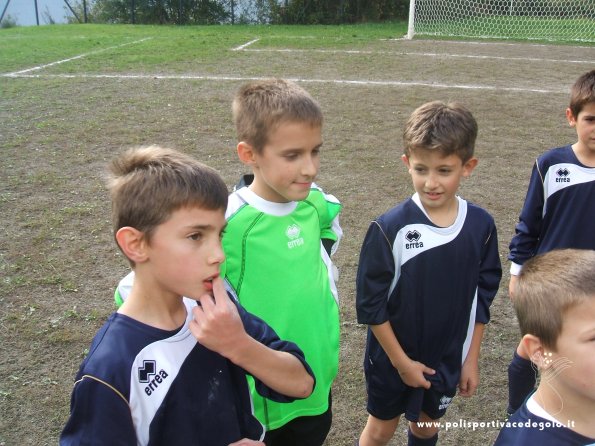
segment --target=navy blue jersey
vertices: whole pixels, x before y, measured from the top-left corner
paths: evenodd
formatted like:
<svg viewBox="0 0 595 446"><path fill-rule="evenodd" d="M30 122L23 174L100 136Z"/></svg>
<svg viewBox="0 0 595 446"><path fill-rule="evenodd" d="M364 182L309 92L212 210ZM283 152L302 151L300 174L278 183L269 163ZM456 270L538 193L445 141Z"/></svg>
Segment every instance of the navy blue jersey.
<svg viewBox="0 0 595 446"><path fill-rule="evenodd" d="M557 249L571 248L582 249L595 249L595 233L592 229L595 218L595 168L584 166L577 158L571 146L569 145L548 151L539 157L534 165L525 200L510 246L509 260L513 262L511 269L512 274L519 274L521 264L535 255Z"/></svg>
<svg viewBox="0 0 595 446"><path fill-rule="evenodd" d="M454 224L446 229L432 223L425 213L416 194L380 217L370 225L362 247L357 275L357 287L356 302L358 323L377 325L389 321L400 344L408 357L436 370L436 374L428 377L437 392L447 393L458 386L462 364L468 351L475 323L488 323L490 316L489 308L497 291L502 273L498 250L497 234L493 218L484 210L458 197L458 214ZM380 380L402 382L373 333L369 329L364 368L374 365Z"/></svg>
<svg viewBox="0 0 595 446"><path fill-rule="evenodd" d="M544 418L533 413L527 406L526 402L506 421L497 438L494 446L525 446L529 445L550 446L586 446L595 444L595 438L588 438L572 430L565 426L550 419ZM531 404L531 399L529 399L529 404Z"/></svg>
<svg viewBox="0 0 595 446"><path fill-rule="evenodd" d="M59 440L61 445L97 444L106 445L165 445L224 446L244 438L259 440L264 436L264 428L253 415L245 371L223 357L198 343L188 328L196 301L184 298L187 311L187 319L181 329L172 332L155 328L118 313L112 314L96 335L91 345L89 354L83 362L77 375L71 399L71 414ZM295 344L280 340L270 327L238 306L240 316L249 335L273 349L288 352L299 358L311 374L301 351ZM262 395L277 401L292 401L293 399L278 394L257 381L257 389Z"/></svg>

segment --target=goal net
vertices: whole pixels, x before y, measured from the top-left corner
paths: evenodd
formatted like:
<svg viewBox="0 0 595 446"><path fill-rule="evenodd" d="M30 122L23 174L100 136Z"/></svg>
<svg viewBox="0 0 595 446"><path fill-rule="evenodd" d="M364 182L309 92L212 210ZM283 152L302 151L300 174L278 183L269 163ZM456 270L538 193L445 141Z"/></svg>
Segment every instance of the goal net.
<svg viewBox="0 0 595 446"><path fill-rule="evenodd" d="M480 38L515 39L527 39L557 41L595 42L595 0L417 0L410 0L408 39L412 39L414 35Z"/></svg>

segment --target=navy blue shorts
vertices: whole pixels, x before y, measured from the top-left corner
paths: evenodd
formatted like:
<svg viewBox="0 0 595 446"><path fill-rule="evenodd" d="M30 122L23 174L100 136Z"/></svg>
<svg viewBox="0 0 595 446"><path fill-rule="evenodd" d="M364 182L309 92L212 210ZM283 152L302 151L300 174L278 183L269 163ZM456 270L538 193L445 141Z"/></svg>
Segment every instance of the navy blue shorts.
<svg viewBox="0 0 595 446"><path fill-rule="evenodd" d="M405 413L405 418L410 421L418 421L422 411L432 419L439 419L444 415L456 392L456 388L449 389L444 392L438 391L433 388L427 389L410 387L403 383L398 373L386 358L387 364L382 364L382 360L373 364L369 361L365 368L367 393L368 397L367 408L368 413L376 418L383 420L390 420Z"/></svg>

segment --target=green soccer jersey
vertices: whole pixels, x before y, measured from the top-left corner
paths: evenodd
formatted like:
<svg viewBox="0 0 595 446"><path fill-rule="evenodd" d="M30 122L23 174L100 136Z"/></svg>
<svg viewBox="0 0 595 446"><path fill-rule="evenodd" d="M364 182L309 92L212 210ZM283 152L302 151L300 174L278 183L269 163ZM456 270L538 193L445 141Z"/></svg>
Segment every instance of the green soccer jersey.
<svg viewBox="0 0 595 446"><path fill-rule="evenodd" d="M226 258L226 278L234 288L242 306L268 323L282 339L293 341L303 350L316 378L315 390L310 397L290 403L277 403L262 397L255 392L253 380L249 378L254 406L255 414L268 430L276 429L297 417L323 414L328 408L328 397L332 383L338 371L339 349L339 313L335 268L320 239L334 240L333 253L342 234L338 219L341 206L335 197L325 194L315 186L304 201L285 203L266 202L244 186L230 196L226 216L228 222L223 239L223 245Z"/></svg>

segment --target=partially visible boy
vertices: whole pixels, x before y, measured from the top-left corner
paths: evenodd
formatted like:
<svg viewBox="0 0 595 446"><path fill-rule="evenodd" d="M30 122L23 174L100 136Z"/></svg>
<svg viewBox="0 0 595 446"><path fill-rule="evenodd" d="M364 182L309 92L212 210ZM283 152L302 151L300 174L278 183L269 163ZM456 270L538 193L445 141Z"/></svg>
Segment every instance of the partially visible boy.
<svg viewBox="0 0 595 446"><path fill-rule="evenodd" d="M216 172L191 158L175 151L154 146L129 151L112 161L109 183L115 240L135 272L134 284L124 304L111 316L96 335L77 375L71 401L71 414L59 440L61 445L88 444L130 445L182 444L212 446L263 445L264 428L252 414L246 374L253 375L261 393L280 402L307 397L315 383L301 351L293 343L280 340L270 327L241 308L227 293L219 275L224 256L220 239L225 226L224 212L227 204L227 187Z"/></svg>
<svg viewBox="0 0 595 446"><path fill-rule="evenodd" d="M570 248L595 250L595 233L592 229L595 218L595 70L591 70L579 77L572 87L569 107L566 110L566 116L571 127L575 127L579 140L574 144L550 150L539 157L534 165L525 201L510 246L509 260L511 260L509 291L510 298L514 299L515 282L523 264L534 255L557 249ZM536 381L535 373L529 357L519 343L508 369L509 381L509 402L507 410L510 415L520 407L528 395L533 391Z"/></svg>
<svg viewBox="0 0 595 446"><path fill-rule="evenodd" d="M471 396L478 387L480 346L484 329L490 318L489 308L498 289L501 273L496 228L493 219L486 211L456 195L462 179L469 177L479 161L473 156L478 125L471 113L461 104L435 101L422 105L412 113L405 127L403 160L412 178L415 194L371 223L363 243L357 275L357 321L369 325L364 365L368 397L368 421L359 439L360 446L385 445L392 439L402 413L409 422L408 445L436 445L439 427L418 424L442 418L458 387L460 396Z"/></svg>
<svg viewBox="0 0 595 446"><path fill-rule="evenodd" d="M522 334L521 344L531 360L539 369L541 376L538 388L507 421L496 441L496 446L520 446L531 445L548 446L571 445L595 445L595 312L595 251L567 249L540 254L525 262L515 285L513 302Z"/></svg>
<svg viewBox="0 0 595 446"><path fill-rule="evenodd" d="M226 258L226 279L231 283L242 305L272 326L281 337L295 342L303 350L316 378L316 388L309 398L288 404L280 404L256 394L251 380L255 413L268 430L264 442L269 446L315 446L323 444L331 425L331 387L338 371L339 351L339 312L335 269L330 257L336 250L342 234L338 217L342 206L334 196L323 193L314 182L319 169L323 118L320 106L304 89L292 82L280 78L244 84L235 95L232 108L238 138L237 151L240 160L252 170L253 178L249 185L237 188L230 196L226 216L228 223L223 241Z"/></svg>

